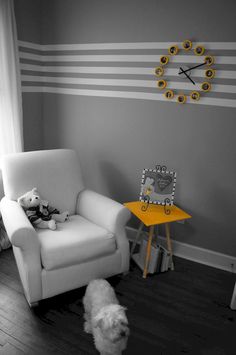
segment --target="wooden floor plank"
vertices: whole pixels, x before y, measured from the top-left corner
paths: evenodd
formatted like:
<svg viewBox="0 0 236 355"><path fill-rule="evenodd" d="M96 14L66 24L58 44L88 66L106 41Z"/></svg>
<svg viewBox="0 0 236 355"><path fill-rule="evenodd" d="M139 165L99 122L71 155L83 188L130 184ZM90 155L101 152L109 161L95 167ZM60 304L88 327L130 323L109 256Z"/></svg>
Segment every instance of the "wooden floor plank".
<svg viewBox="0 0 236 355"><path fill-rule="evenodd" d="M7 343L2 347L4 348L0 349L0 355L24 355L25 353L19 349L8 343Z"/></svg>
<svg viewBox="0 0 236 355"><path fill-rule="evenodd" d="M131 333L129 339L128 346L123 354L148 355L236 355L234 343L236 332L236 312L231 310L229 306L235 282L235 275L227 272L195 263L179 258L175 258L175 271L165 273L157 275L150 275L147 279L143 279L141 272L135 264L131 262L131 272L125 276L118 276L108 279L115 290L120 303L128 308L127 315L129 320ZM66 354L75 355L97 355L94 346L92 336L83 332L83 311L82 299L85 292L85 288L78 289L40 302L39 307L30 309L24 297L12 251L8 250L0 253L0 355L15 355L14 350L19 352L15 354L40 355Z"/></svg>

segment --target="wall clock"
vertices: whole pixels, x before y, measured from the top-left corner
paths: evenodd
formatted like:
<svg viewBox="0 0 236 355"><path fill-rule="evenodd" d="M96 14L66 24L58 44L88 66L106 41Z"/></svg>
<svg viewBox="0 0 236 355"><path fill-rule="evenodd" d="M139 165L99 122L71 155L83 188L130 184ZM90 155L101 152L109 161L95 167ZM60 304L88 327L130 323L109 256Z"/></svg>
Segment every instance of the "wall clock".
<svg viewBox="0 0 236 355"><path fill-rule="evenodd" d="M215 77L215 70L211 67L214 63L214 57L210 55L205 55L205 48L201 45L196 45L193 49L193 43L189 40L185 40L182 44L181 50L177 45L171 45L168 50L168 55L161 55L160 60L160 65L155 68L155 74L159 79L157 82L157 87L161 90L165 90L164 95L167 100L171 100L176 97L176 102L183 104L190 98L193 101L199 101L203 93L208 93L211 89L211 79ZM175 91L168 87L168 82L165 78L166 70L171 62L173 57L178 55L182 51L190 53L197 57L201 56L202 60L200 64L194 65L191 64L187 66L182 64L178 65L176 69L177 78L180 78L183 83L183 91L188 90L189 92L189 85L184 88L184 83L187 83L191 85L191 90L189 96L184 93ZM199 84L194 81L196 80L192 78L194 70L201 67L205 69L204 76L204 80Z"/></svg>

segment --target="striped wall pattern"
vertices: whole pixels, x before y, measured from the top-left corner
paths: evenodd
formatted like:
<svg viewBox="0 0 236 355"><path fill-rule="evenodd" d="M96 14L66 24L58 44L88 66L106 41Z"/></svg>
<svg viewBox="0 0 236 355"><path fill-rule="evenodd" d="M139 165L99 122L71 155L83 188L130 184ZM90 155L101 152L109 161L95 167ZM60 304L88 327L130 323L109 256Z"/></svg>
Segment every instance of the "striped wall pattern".
<svg viewBox="0 0 236 355"><path fill-rule="evenodd" d="M41 45L28 42L18 41L21 70L22 92L38 92L88 96L139 99L161 101L167 101L161 90L157 88L157 78L154 74L154 68L159 65L160 56L168 53L169 46L175 44L181 47L181 43L166 42L114 43L79 44L67 44ZM216 77L211 80L212 86L211 92L203 93L199 102L193 102L188 98L187 103L198 105L208 105L228 107L236 107L236 42L201 43L206 49L206 54L213 55L216 63L212 66L216 71ZM205 70L199 69L192 70L191 76L196 83L195 87L183 77L178 76L179 67L185 65L193 66L203 62L203 57L198 57L190 53L181 51L179 55L170 58L170 62L165 70L165 78L168 88L173 89L175 93L184 93L188 95L193 89L200 90L200 84L205 81L204 76ZM169 102L175 102L174 98Z"/></svg>

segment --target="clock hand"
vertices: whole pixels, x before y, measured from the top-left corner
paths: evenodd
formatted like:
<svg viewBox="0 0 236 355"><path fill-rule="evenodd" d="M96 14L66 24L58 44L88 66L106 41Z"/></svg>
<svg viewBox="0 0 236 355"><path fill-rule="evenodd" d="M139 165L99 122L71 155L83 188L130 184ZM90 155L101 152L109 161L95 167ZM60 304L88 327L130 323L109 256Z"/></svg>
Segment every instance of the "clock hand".
<svg viewBox="0 0 236 355"><path fill-rule="evenodd" d="M200 64L190 68L186 70L184 70L181 68L180 67L181 70L182 71L178 73L180 74L185 73L193 69L197 68L206 64L206 62Z"/></svg>
<svg viewBox="0 0 236 355"><path fill-rule="evenodd" d="M186 77L195 85L195 82L190 77L188 74L186 74L186 71L183 71L183 69L180 67L180 69L182 71L181 73L184 73ZM180 73L179 74L180 74Z"/></svg>

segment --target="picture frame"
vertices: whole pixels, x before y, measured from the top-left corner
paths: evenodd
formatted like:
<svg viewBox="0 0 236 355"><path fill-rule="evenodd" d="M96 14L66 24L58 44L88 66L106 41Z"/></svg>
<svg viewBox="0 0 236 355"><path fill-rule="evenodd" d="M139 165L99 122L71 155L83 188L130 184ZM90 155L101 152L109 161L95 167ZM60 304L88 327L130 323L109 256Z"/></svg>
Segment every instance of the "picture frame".
<svg viewBox="0 0 236 355"><path fill-rule="evenodd" d="M164 166L157 165L155 169L143 169L141 182L141 186L139 200L142 202L146 202L152 204L162 205L164 206L169 205L173 205L174 199L175 190L176 182L176 172L172 171L168 171L166 167Z"/></svg>

